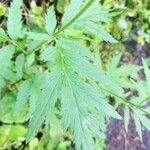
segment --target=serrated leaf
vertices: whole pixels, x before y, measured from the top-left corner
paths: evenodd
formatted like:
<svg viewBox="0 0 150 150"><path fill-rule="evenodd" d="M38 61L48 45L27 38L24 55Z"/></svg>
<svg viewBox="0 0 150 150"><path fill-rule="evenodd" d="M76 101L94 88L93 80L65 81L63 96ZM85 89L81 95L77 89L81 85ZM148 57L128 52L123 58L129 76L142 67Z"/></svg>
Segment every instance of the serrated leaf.
<svg viewBox="0 0 150 150"><path fill-rule="evenodd" d="M21 79L23 75L23 69L25 58L24 54L20 54L16 59L15 65L16 67L16 72L17 80Z"/></svg>
<svg viewBox="0 0 150 150"><path fill-rule="evenodd" d="M29 141L32 137L38 130L44 121L47 115L49 115L49 111L52 111L52 106L53 108L56 101L59 96L60 89L60 73L57 69L56 71L53 71L49 76L46 83L47 83L43 89L42 92L42 98L36 106L35 110L32 115L30 119L28 133L27 132L26 142L30 142Z"/></svg>
<svg viewBox="0 0 150 150"><path fill-rule="evenodd" d="M19 38L21 34L21 30L22 22L21 23L22 16L22 12L21 8L22 4L22 0L13 0L11 3L11 5L8 10L8 14L7 27L7 31L9 35L12 39L17 39Z"/></svg>
<svg viewBox="0 0 150 150"><path fill-rule="evenodd" d="M94 107L95 107L100 111L101 111L108 116L118 119L122 119L122 118L112 106L107 103L106 99L102 96L91 86L87 84L82 82L83 81L78 81L78 90L81 90L82 92L82 94L84 98L85 99L90 102L90 106L94 105ZM75 79L77 80L76 77Z"/></svg>
<svg viewBox="0 0 150 150"><path fill-rule="evenodd" d="M49 7L49 8L47 12L47 14L45 18L45 22L46 22L45 26L47 33L50 33L48 34L52 35L56 27L57 22L55 13L54 6L53 6Z"/></svg>
<svg viewBox="0 0 150 150"><path fill-rule="evenodd" d="M82 24L86 24L87 19L88 20L91 20L95 22L101 22L99 21L103 22L107 22L106 23L111 21L111 19L114 14L115 13L110 13L108 9L106 9L100 5L99 0L95 0L93 4L88 8L78 20L78 21L84 23ZM97 7L98 6L100 7ZM99 15L100 14L102 15Z"/></svg>
<svg viewBox="0 0 150 150"><path fill-rule="evenodd" d="M100 130L98 125L96 125L96 120L94 128L93 127L92 121L96 119L92 114L90 110L96 109L101 112L101 111L108 115L109 116L114 117L121 120L121 116L116 112L112 106L111 106L102 98L101 97L96 90L89 85L80 81L80 79L75 75L73 75L68 72L66 76L63 80L62 93L61 95L62 99L62 111L63 123L66 130L70 126L72 130L73 131L75 140L76 148L80 150L81 149L89 149L89 150L93 149L93 138L90 133L90 131L97 135L99 135Z"/></svg>
<svg viewBox="0 0 150 150"><path fill-rule="evenodd" d="M88 22L87 25L87 30L94 35L100 39L106 41L106 42L115 43L117 42L109 33L104 30L102 26L91 22Z"/></svg>
<svg viewBox="0 0 150 150"><path fill-rule="evenodd" d="M51 39L51 38L48 34L44 33L38 33L32 32L28 32L27 34L29 39L33 39L35 41L46 41Z"/></svg>
<svg viewBox="0 0 150 150"><path fill-rule="evenodd" d="M137 131L141 141L142 141L142 136L141 125L138 115L137 117L137 113L134 118L136 128L136 132Z"/></svg>
<svg viewBox="0 0 150 150"><path fill-rule="evenodd" d="M22 82L18 90L17 99L16 106L15 104L14 110L15 114L17 114L21 112L23 108L29 97L30 87L30 83L27 79L26 81Z"/></svg>
<svg viewBox="0 0 150 150"><path fill-rule="evenodd" d="M11 45L6 45L8 46L3 46L0 50L0 69L1 73L0 71L1 74L2 70L6 69L5 68L10 66L12 56L15 50L15 47Z"/></svg>
<svg viewBox="0 0 150 150"><path fill-rule="evenodd" d="M62 96L61 94L62 100L62 106L63 120L65 128L68 128L68 126L71 126L72 131L74 135L75 144L77 149L79 150L83 149L92 150L93 148L93 143L94 145L93 139L88 128L88 126L84 121L85 118L84 117L85 114L83 105L81 109L81 102L79 105L79 98L80 100L79 94L77 97L77 94L75 90L72 86L72 83L69 81L64 81L63 83L62 92ZM65 106L67 103L67 107Z"/></svg>
<svg viewBox="0 0 150 150"><path fill-rule="evenodd" d="M26 62L25 66L28 67L29 67L34 63L35 59L35 53L31 53L31 54L27 56L26 61Z"/></svg>
<svg viewBox="0 0 150 150"><path fill-rule="evenodd" d="M41 90L42 86L43 81L44 83L45 77L44 75L39 73L39 74L35 76L30 85L30 89L29 100L30 110L30 114L32 114L35 110L36 106L39 102L41 98L42 92Z"/></svg>
<svg viewBox="0 0 150 150"><path fill-rule="evenodd" d="M126 65L123 65L119 67L110 74L113 76L118 76L116 77L122 76L126 76L131 75L131 76L135 74L141 69L141 67L136 65L130 64ZM132 75L131 74L132 71Z"/></svg>
<svg viewBox="0 0 150 150"><path fill-rule="evenodd" d="M105 73L105 72L96 67L96 66L89 63L80 59L80 58L72 56L68 56L70 57L66 57L66 61L67 59L69 64L70 63L75 70L76 71L83 76L93 80L96 81L98 81L111 90L115 93L117 92L119 94L123 93L123 92L122 88L112 81Z"/></svg>
<svg viewBox="0 0 150 150"><path fill-rule="evenodd" d="M57 50L57 48L53 46L49 46L45 48L44 51L43 50L40 56L41 60L45 61L45 62L51 59L52 59L56 58Z"/></svg>
<svg viewBox="0 0 150 150"><path fill-rule="evenodd" d="M150 121L146 116L142 115L140 115L139 118L141 122L146 129L150 130Z"/></svg>
<svg viewBox="0 0 150 150"><path fill-rule="evenodd" d="M146 62L143 58L142 62L143 62L145 77L146 75L147 84L150 91L150 71L147 64L146 63Z"/></svg>
<svg viewBox="0 0 150 150"><path fill-rule="evenodd" d="M5 32L1 27L0 30L0 42L5 42L9 40L9 38Z"/></svg>
<svg viewBox="0 0 150 150"><path fill-rule="evenodd" d="M130 111L128 106L125 106L124 113L124 120L125 128L126 132L128 132L128 128L130 119Z"/></svg>
<svg viewBox="0 0 150 150"><path fill-rule="evenodd" d="M70 56L72 52L72 56L73 55L77 54L76 55L81 57L81 56L88 59L89 60L94 60L93 54L92 54L88 48L81 44L82 43L78 40L72 39L71 38L69 39L65 38L61 38L60 40L59 38L59 42L61 46L65 51L66 49L65 53L70 53Z"/></svg>
<svg viewBox="0 0 150 150"><path fill-rule="evenodd" d="M62 24L64 25L70 21L70 19L71 19L78 13L81 8L83 4L83 0L71 0L69 5L65 11L65 12L62 19Z"/></svg>
<svg viewBox="0 0 150 150"><path fill-rule="evenodd" d="M119 64L122 54L123 53L119 53L119 54L113 57L110 64L108 64L107 70L109 74L114 73L112 72L116 70L114 69L117 69L117 67Z"/></svg>

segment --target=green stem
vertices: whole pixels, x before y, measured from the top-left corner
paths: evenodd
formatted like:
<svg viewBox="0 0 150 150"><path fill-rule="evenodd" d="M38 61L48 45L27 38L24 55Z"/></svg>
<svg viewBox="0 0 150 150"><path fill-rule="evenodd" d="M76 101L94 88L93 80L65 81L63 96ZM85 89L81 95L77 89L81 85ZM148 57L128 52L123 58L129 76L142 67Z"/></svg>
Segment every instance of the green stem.
<svg viewBox="0 0 150 150"><path fill-rule="evenodd" d="M73 18L65 25L56 32L55 31L54 36L57 36L66 29L72 24L85 12L92 4L95 0L89 0L89 2L78 12L80 13L76 13L78 14Z"/></svg>
<svg viewBox="0 0 150 150"><path fill-rule="evenodd" d="M27 55L27 52L14 41L12 40L8 37L7 38L3 36L0 36L1 37L7 41L8 41L17 47L24 53Z"/></svg>
<svg viewBox="0 0 150 150"><path fill-rule="evenodd" d="M130 106L134 107L134 108L138 109L144 113L150 116L150 113L146 111L144 111L146 110L140 107L140 106L135 104L128 100L112 92L104 88L100 87L102 89L108 93L114 96L115 97L116 97L122 101Z"/></svg>
<svg viewBox="0 0 150 150"><path fill-rule="evenodd" d="M148 97L146 98L139 103L139 106L141 106L150 99L150 97Z"/></svg>
<svg viewBox="0 0 150 150"><path fill-rule="evenodd" d="M27 52L14 41L13 40L9 40L12 44L19 48L23 53L27 55Z"/></svg>
<svg viewBox="0 0 150 150"><path fill-rule="evenodd" d="M89 2L81 9L77 15L73 18L65 25L52 35L55 37L56 37L67 28L72 24L86 11L92 4L95 0L89 0ZM45 44L48 44L52 41L45 41L47 42L42 42L41 44L36 47L30 52L27 54L29 55L40 48L41 46Z"/></svg>
<svg viewBox="0 0 150 150"><path fill-rule="evenodd" d="M73 18L65 25L52 35L54 36L55 37L56 37L67 28L72 24L86 11L92 4L95 0L90 0L79 12L74 18ZM39 49L42 45L51 43L48 41L44 42L43 42L35 48L30 52L29 51L28 55Z"/></svg>

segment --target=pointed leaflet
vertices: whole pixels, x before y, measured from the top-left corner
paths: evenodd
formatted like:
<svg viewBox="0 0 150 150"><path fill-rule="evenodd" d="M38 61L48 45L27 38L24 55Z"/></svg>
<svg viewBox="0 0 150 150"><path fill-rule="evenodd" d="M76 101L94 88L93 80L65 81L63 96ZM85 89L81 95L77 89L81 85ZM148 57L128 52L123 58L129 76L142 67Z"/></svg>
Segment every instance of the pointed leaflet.
<svg viewBox="0 0 150 150"><path fill-rule="evenodd" d="M130 110L128 106L125 106L124 113L124 120L125 128L126 132L128 132L128 128L130 119Z"/></svg>
<svg viewBox="0 0 150 150"><path fill-rule="evenodd" d="M142 141L142 133L141 129L142 129L141 125L140 120L137 113L135 113L134 116L134 118L136 130L139 136L141 141Z"/></svg>
<svg viewBox="0 0 150 150"><path fill-rule="evenodd" d="M81 81L75 74L73 75L70 73L68 71L66 77L63 78L63 82L61 98L62 98L62 112L63 124L66 130L70 126L74 134L75 143L77 149L89 149L89 150L93 149L93 140L92 133L94 133L94 135L99 135L99 131L100 131L98 124L99 123L96 123L97 118L95 118L93 114L92 115L93 110L97 109L97 111L102 111L109 116L111 116L118 119L121 119L121 116L115 111L113 107L106 102L99 94L96 90L89 85ZM92 124L94 120L95 124Z"/></svg>
<svg viewBox="0 0 150 150"><path fill-rule="evenodd" d="M109 63L107 69L108 74L114 73L113 72L117 67L119 64L122 54L123 53L120 53L118 54L112 58L110 65Z"/></svg>
<svg viewBox="0 0 150 150"><path fill-rule="evenodd" d="M13 0L13 2L11 2L11 5L9 9L8 10L8 18L7 25L7 29L9 36L13 39L18 39L20 37L21 31L21 21L22 15L21 17L22 13L21 7L22 3L22 0Z"/></svg>
<svg viewBox="0 0 150 150"><path fill-rule="evenodd" d="M38 104L36 106L35 110L32 115L30 119L28 132L27 134L26 141L29 142L29 141L32 137L38 130L44 121L46 117L52 109L53 108L56 101L60 94L60 81L61 83L60 76L60 71L56 70L54 70L48 77L45 83L46 83L42 90L42 97Z"/></svg>
<svg viewBox="0 0 150 150"><path fill-rule="evenodd" d="M62 19L62 25L64 25L68 23L74 16L75 18L75 16L80 10L83 4L83 0L71 0L69 5L65 11L65 12Z"/></svg>
<svg viewBox="0 0 150 150"><path fill-rule="evenodd" d="M59 41L60 44L65 51L66 48L66 53L69 53L71 55L72 52L72 55L76 55L82 57L80 56L88 58L90 60L94 60L93 54L90 52L90 48L89 50L85 45L81 44L81 41L69 38L70 39L64 38L60 38Z"/></svg>
<svg viewBox="0 0 150 150"><path fill-rule="evenodd" d="M30 83L30 88L29 101L30 109L30 113L31 115L34 111L36 107L36 106L40 100L41 99L42 91L41 92L42 85L46 78L45 77L43 73L40 74L39 72L32 80L31 85Z"/></svg>
<svg viewBox="0 0 150 150"><path fill-rule="evenodd" d="M147 65L145 60L143 58L142 63L143 61L144 71L146 78L149 90L150 90L150 69L148 67L148 65Z"/></svg>
<svg viewBox="0 0 150 150"><path fill-rule="evenodd" d="M45 22L45 28L48 34L49 33L51 35L52 35L56 27L57 22L55 13L54 8L54 6L53 6L49 7L49 8L47 12L47 16L46 14L45 20L46 24Z"/></svg>
<svg viewBox="0 0 150 150"><path fill-rule="evenodd" d="M111 74L111 76L117 77L122 76L129 76L127 75L134 76L141 68L141 67L136 65L130 64L126 65L123 65L115 69ZM132 71L132 75L131 73Z"/></svg>
<svg viewBox="0 0 150 150"><path fill-rule="evenodd" d="M1 28L0 29L0 42L4 42L8 40L9 40L9 38L6 34L4 30Z"/></svg>
<svg viewBox="0 0 150 150"><path fill-rule="evenodd" d="M29 55L27 56L29 57L26 57L25 67L29 68L27 67L29 67L34 63L35 59L35 53L34 52Z"/></svg>
<svg viewBox="0 0 150 150"><path fill-rule="evenodd" d="M88 54L91 52L87 53L88 50L84 50L82 47L78 46L77 45L76 47L77 43L75 45L73 41L73 44L70 43L69 45L69 39L68 42L60 41L61 46L63 50L65 60L72 68L75 72L77 72L82 75L82 76L87 77L95 81L98 81L107 87L111 89L111 90L116 92L120 94L123 92L122 88L117 85L106 75L104 71L100 70L99 68L92 64L87 61L84 56L81 60L80 56L84 55L83 54L91 58L93 58ZM82 55L81 54L80 50L84 51ZM71 52L71 46L74 52ZM76 54L79 53L78 55ZM80 43L79 44L80 46Z"/></svg>
<svg viewBox="0 0 150 150"><path fill-rule="evenodd" d="M15 104L14 110L15 114L20 113L23 108L29 97L30 87L30 83L27 79L26 81L22 82L18 90L17 99L16 106Z"/></svg>
<svg viewBox="0 0 150 150"><path fill-rule="evenodd" d="M0 49L0 74L2 70L7 69L5 68L10 66L12 56L15 50L15 47L11 45L7 45L9 46L4 46L1 48Z"/></svg>
<svg viewBox="0 0 150 150"><path fill-rule="evenodd" d="M72 66L72 68L74 68L74 70L83 76L93 80L95 81L99 81L103 85L112 91L116 93L117 92L118 94L122 94L123 92L122 88L112 81L105 73L105 72L96 67L96 66L85 61L80 59L80 58L73 56L70 56L66 57L66 61L67 59L68 61Z"/></svg>
<svg viewBox="0 0 150 150"><path fill-rule="evenodd" d="M107 42L114 43L118 42L106 31L105 31L101 25L94 23L89 21L88 23L87 21L87 30L94 35L100 39L106 41Z"/></svg>
<svg viewBox="0 0 150 150"><path fill-rule="evenodd" d="M71 127L71 129L74 135L75 144L77 149L79 150L83 149L88 150L92 150L93 148L93 139L89 129L88 130L88 126L84 120L86 115L87 118L87 110L85 110L85 107L81 104L79 95L77 95L77 89L74 89L74 88L69 78L67 78L67 77L63 79L62 93L61 98L62 96L62 115L65 129L66 128Z"/></svg>
<svg viewBox="0 0 150 150"><path fill-rule="evenodd" d="M95 1L82 15L78 20L81 24L85 24L87 22L85 21L91 20L95 22L106 22L104 23L110 22L112 17L114 14L115 13L109 13L109 10L104 8L100 5L99 0L95 0ZM97 7L98 6L100 7ZM100 14L102 15L99 15Z"/></svg>
<svg viewBox="0 0 150 150"><path fill-rule="evenodd" d="M84 101L86 100L87 104L88 102L91 107L92 107L92 106L96 108L99 111L101 111L107 115L114 118L118 119L122 119L122 118L112 106L108 104L106 100L103 95L101 95L91 86L86 83L85 83L76 77L74 75L74 81L77 87L78 91L80 91L82 93L83 99L80 99Z"/></svg>
<svg viewBox="0 0 150 150"><path fill-rule="evenodd" d="M16 59L15 65L16 67L16 72L17 80L21 79L23 75L23 67L25 59L25 58L24 54L20 54Z"/></svg>
<svg viewBox="0 0 150 150"><path fill-rule="evenodd" d="M46 47L44 50L44 52L43 50L40 56L41 60L45 61L45 62L51 59L52 59L56 58L57 52L57 48L53 46L49 45L51 46Z"/></svg>
<svg viewBox="0 0 150 150"><path fill-rule="evenodd" d="M36 41L45 41L50 40L50 36L48 34L42 33L28 32L27 34L29 39L32 39Z"/></svg>

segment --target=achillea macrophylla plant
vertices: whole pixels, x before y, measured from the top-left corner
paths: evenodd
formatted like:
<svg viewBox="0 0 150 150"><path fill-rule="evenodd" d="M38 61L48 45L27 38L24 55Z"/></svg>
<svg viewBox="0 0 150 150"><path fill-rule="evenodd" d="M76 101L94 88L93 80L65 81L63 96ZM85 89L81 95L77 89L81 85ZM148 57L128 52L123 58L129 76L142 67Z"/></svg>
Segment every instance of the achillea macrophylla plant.
<svg viewBox="0 0 150 150"><path fill-rule="evenodd" d="M128 93L124 93L123 88L134 88L137 83L136 80L129 80L128 76L130 75L132 79L136 79L136 73L140 68L139 66L131 65L118 66L119 62L121 58L121 54L114 57L111 64L108 65L107 72L101 69L95 55L90 51L94 49L89 45L93 45L97 46L101 40L108 42L114 43L118 42L103 28L103 23L109 23L116 12L111 12L100 5L98 0L72 0L66 10L63 16L60 24L58 25L53 5L49 7L45 16L45 26L42 32L40 29L32 30L24 24L22 22L22 0L13 0L9 9L8 8L7 30L6 32L0 27L0 40L2 44L0 51L0 80L1 98L5 99L9 97L9 99L15 99L13 111L13 115L8 117L5 121L14 122L24 122L29 120L28 132L26 138L26 142L29 142L31 138L35 135L43 124L49 126L53 120L54 116L60 119L64 132L68 131L73 135L73 139L77 150L90 150L94 149L94 138L101 138L101 133L104 131L102 126L110 117L118 119L123 119L115 109L119 104L125 104L125 125L127 130L129 120L130 108L137 115L136 120L139 135L141 136L140 121L144 120L143 124L148 128L150 128L149 121L145 115L149 111L141 107L147 101L142 102L143 98L147 97L147 94L140 97L138 102L134 100L127 100L126 97ZM108 102L110 96L116 100L116 107L111 106ZM144 64L147 78L150 78L150 73L146 64L146 61ZM24 118L20 117L22 114L26 114ZM85 41L90 41L88 46Z"/></svg>

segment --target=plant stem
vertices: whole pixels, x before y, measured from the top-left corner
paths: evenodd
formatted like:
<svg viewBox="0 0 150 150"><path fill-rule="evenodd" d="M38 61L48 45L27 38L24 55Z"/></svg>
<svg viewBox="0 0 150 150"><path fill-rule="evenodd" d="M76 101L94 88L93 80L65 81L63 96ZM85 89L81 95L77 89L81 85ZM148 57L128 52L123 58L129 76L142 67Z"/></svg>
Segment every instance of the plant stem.
<svg viewBox="0 0 150 150"><path fill-rule="evenodd" d="M146 111L144 111L146 110L140 107L140 106L135 104L128 100L112 92L104 88L100 87L102 89L108 93L116 97L125 103L127 103L127 104L140 110L144 113L150 116L150 113Z"/></svg>
<svg viewBox="0 0 150 150"><path fill-rule="evenodd" d="M80 13L76 13L78 14L73 18L65 25L56 32L55 31L54 36L57 36L67 28L72 24L85 12L92 4L95 0L89 0L89 2L78 12Z"/></svg>
<svg viewBox="0 0 150 150"><path fill-rule="evenodd" d="M1 37L7 41L8 41L13 44L13 45L18 47L21 51L27 55L27 52L14 41L9 38L10 37L7 38L3 36L0 35L0 37Z"/></svg>
<svg viewBox="0 0 150 150"><path fill-rule="evenodd" d="M95 0L89 0L89 2L81 9L77 15L73 18L65 25L52 35L54 36L55 37L56 37L62 32L66 29L72 24L86 11L92 4ZM45 41L47 42L43 42L35 48L30 52L29 51L28 55L39 49L42 45L47 44L51 43L49 42L51 41Z"/></svg>
<svg viewBox="0 0 150 150"><path fill-rule="evenodd" d="M150 97L148 97L146 98L139 103L139 106L141 106L150 99Z"/></svg>
<svg viewBox="0 0 150 150"><path fill-rule="evenodd" d="M19 48L23 53L27 55L27 52L14 41L13 40L9 40L12 44Z"/></svg>

